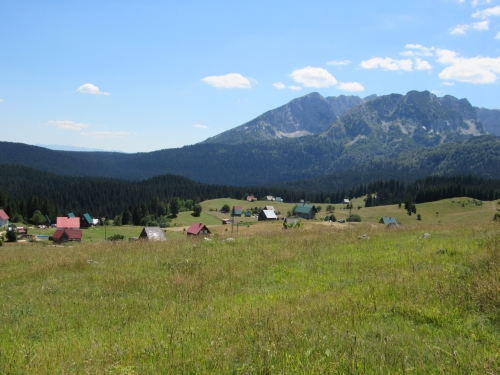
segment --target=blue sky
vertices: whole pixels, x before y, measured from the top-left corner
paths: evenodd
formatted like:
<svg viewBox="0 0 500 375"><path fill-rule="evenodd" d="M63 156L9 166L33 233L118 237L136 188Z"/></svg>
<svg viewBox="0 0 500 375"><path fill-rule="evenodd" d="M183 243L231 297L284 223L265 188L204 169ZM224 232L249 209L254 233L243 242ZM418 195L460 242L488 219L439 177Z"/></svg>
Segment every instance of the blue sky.
<svg viewBox="0 0 500 375"><path fill-rule="evenodd" d="M143 152L194 144L252 119L297 97L316 91L325 96L406 93L411 90L429 90L439 96L448 95L468 99L475 106L500 109L500 0L340 1L190 1L80 0L66 1L20 0L0 3L0 121L2 140L32 144L54 144L134 152Z"/></svg>

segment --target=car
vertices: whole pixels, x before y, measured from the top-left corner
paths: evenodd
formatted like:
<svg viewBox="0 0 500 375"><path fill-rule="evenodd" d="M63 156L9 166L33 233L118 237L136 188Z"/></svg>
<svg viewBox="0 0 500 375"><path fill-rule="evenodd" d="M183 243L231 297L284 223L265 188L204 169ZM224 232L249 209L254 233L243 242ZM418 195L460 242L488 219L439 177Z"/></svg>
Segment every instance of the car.
<svg viewBox="0 0 500 375"><path fill-rule="evenodd" d="M339 219L338 222L341 223L345 223L345 220L343 219Z"/></svg>

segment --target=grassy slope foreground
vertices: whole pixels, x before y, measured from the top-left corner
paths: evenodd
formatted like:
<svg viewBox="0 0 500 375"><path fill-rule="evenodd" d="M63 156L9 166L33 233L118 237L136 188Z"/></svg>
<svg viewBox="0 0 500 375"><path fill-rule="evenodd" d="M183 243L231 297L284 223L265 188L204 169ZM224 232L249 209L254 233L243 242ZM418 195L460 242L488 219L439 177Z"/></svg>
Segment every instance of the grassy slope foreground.
<svg viewBox="0 0 500 375"><path fill-rule="evenodd" d="M304 229L276 231L259 235L241 236L233 241L172 239L164 243L126 242L121 243L89 242L67 247L52 247L35 244L0 247L0 374L63 374L254 373L318 374L333 373L500 373L500 224L495 222L484 224L435 224L407 225L403 230L385 230L369 224L347 227L311 225ZM370 239L357 239L366 233Z"/></svg>

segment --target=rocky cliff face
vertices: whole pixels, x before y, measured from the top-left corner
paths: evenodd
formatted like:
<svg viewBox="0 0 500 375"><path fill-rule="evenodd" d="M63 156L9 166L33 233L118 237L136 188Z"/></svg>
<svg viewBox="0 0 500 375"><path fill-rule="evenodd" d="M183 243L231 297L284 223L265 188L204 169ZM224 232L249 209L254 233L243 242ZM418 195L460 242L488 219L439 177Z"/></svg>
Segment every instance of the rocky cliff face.
<svg viewBox="0 0 500 375"><path fill-rule="evenodd" d="M409 137L414 141L424 146L430 146L470 135L482 135L487 133L478 117L477 110L465 99L459 100L451 96L439 98L427 91L410 91L406 95L394 94L381 96L352 108L337 120L323 135L335 139L344 138L351 142L361 138L377 139L386 142L397 142Z"/></svg>
<svg viewBox="0 0 500 375"><path fill-rule="evenodd" d="M500 110L496 109L476 108L475 108L477 112L479 120L481 121L483 125L485 130L489 133L495 135L500 136Z"/></svg>
<svg viewBox="0 0 500 375"><path fill-rule="evenodd" d="M355 96L324 97L318 93L312 93L296 99L295 99L283 106L269 111L242 125L208 139L203 143L220 143L231 144L288 137L291 138L314 134L320 134L329 128L331 124L351 108L366 101L362 98Z"/></svg>

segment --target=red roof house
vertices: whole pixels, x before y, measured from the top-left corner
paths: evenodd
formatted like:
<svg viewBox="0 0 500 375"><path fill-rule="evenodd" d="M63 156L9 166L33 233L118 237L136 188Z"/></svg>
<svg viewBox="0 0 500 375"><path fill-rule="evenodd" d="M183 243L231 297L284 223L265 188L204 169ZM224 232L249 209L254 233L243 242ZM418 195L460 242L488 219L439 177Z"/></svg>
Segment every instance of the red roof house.
<svg viewBox="0 0 500 375"><path fill-rule="evenodd" d="M1 210L0 208L0 227L4 227L8 225L9 217L2 208Z"/></svg>
<svg viewBox="0 0 500 375"><path fill-rule="evenodd" d="M57 228L60 229L70 228L73 229L79 229L80 227L80 218L78 217L70 218L72 217L57 217L56 224Z"/></svg>
<svg viewBox="0 0 500 375"><path fill-rule="evenodd" d="M187 230L187 236L192 235L209 234L211 233L208 228L204 224L200 223L193 223Z"/></svg>
<svg viewBox="0 0 500 375"><path fill-rule="evenodd" d="M81 241L82 237L82 230L78 229L57 229L53 236L52 237L53 241L60 242L77 241Z"/></svg>
<svg viewBox="0 0 500 375"><path fill-rule="evenodd" d="M253 195L250 195L246 197L246 200L250 202L256 199L254 197Z"/></svg>

